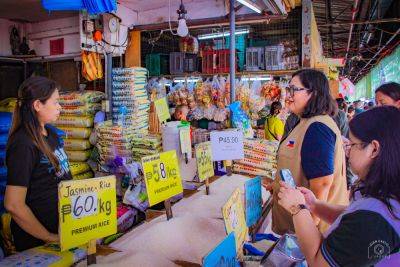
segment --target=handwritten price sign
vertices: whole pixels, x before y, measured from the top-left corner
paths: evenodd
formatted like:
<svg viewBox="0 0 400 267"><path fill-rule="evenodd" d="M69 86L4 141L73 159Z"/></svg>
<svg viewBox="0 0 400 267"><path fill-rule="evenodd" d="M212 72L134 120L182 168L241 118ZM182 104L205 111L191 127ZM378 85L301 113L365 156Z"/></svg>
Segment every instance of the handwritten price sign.
<svg viewBox="0 0 400 267"><path fill-rule="evenodd" d="M172 117L170 117L170 115L167 100L166 98L162 98L154 101L155 106L157 115L160 122L164 122Z"/></svg>
<svg viewBox="0 0 400 267"><path fill-rule="evenodd" d="M240 189L237 188L232 194L226 203L222 208L223 217L224 219L227 235L234 231L235 235L237 253L240 259L243 255L243 251L242 248L248 234L248 227L247 229L242 199Z"/></svg>
<svg viewBox="0 0 400 267"><path fill-rule="evenodd" d="M204 142L204 143L197 144L195 148L196 156L198 171L199 178L200 182L201 182L213 176L214 176L214 170L212 158L211 142Z"/></svg>
<svg viewBox="0 0 400 267"><path fill-rule="evenodd" d="M203 267L216 267L214 266L223 267L239 267L240 265L237 259L237 257L234 232L232 232L222 241L203 259Z"/></svg>
<svg viewBox="0 0 400 267"><path fill-rule="evenodd" d="M183 188L182 183L176 151L172 150L170 151L142 158L142 163L145 180L150 207L154 205L170 198L183 192Z"/></svg>
<svg viewBox="0 0 400 267"><path fill-rule="evenodd" d="M220 131L215 131L211 132L210 136L212 148L213 161L228 160L234 160L243 159L244 157L243 132L235 129Z"/></svg>
<svg viewBox="0 0 400 267"><path fill-rule="evenodd" d="M246 222L248 227L252 226L257 223L257 222L261 216L262 212L262 205L261 182L261 178L259 177L255 177L255 178L248 180L245 184L245 195L246 217Z"/></svg>
<svg viewBox="0 0 400 267"><path fill-rule="evenodd" d="M59 193L59 219L60 225L59 229L61 250L64 251L87 243L92 240L108 236L117 233L116 198L116 185L115 176L108 177L69 181L64 181L59 184L58 195Z"/></svg>

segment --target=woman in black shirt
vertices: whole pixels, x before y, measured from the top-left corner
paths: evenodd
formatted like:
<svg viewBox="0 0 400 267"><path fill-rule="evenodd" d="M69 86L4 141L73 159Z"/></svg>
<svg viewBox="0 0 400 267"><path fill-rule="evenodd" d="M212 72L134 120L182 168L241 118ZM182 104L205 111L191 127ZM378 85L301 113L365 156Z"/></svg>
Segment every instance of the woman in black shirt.
<svg viewBox="0 0 400 267"><path fill-rule="evenodd" d="M5 207L12 216L11 229L16 249L20 251L44 244L46 242L58 242L58 183L62 180L71 179L67 157L55 132L45 125L57 121L61 108L58 102L59 96L58 90L59 86L53 81L43 77L33 77L26 80L21 86L18 93L18 103L14 111L12 126L6 152L6 163L8 171L8 178L5 196Z"/></svg>

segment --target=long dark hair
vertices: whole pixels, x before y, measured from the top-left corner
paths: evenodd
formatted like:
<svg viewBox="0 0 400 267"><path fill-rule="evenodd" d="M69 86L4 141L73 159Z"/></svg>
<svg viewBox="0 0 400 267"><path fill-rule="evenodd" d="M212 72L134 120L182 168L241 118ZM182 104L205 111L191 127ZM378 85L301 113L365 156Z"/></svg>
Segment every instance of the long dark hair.
<svg viewBox="0 0 400 267"><path fill-rule="evenodd" d="M378 141L380 145L380 150L378 156L371 165L365 180L354 185L352 192L353 198L356 191L360 191L363 196L376 198L386 204L392 215L396 217L393 212L393 208L390 203L389 199L394 199L400 202L400 166L399 162L400 156L400 110L394 107L386 106L373 108L356 116L350 121L349 125L351 133L357 138L361 140L366 146L374 140Z"/></svg>
<svg viewBox="0 0 400 267"><path fill-rule="evenodd" d="M54 168L59 169L59 161L45 140L42 133L42 128L38 119L37 114L32 104L37 100L41 101L43 105L60 86L54 81L44 77L31 77L24 81L21 85L18 91L18 99L17 104L14 110L12 126L10 132L10 137L12 137L19 129L24 128L38 149L45 154Z"/></svg>
<svg viewBox="0 0 400 267"><path fill-rule="evenodd" d="M278 115L280 112L282 108L282 106L281 102L277 101L276 101L271 104L270 114L269 115L271 116Z"/></svg>
<svg viewBox="0 0 400 267"><path fill-rule="evenodd" d="M297 76L305 88L309 89L308 93L312 94L310 99L301 117L304 118L309 118L320 115L328 115L334 117L337 113L337 107L330 93L329 83L327 78L323 72L313 69L304 69L296 72L292 75L292 79Z"/></svg>
<svg viewBox="0 0 400 267"><path fill-rule="evenodd" d="M389 97L395 101L399 101L400 99L400 84L394 82L390 82L380 86L376 89L375 93L380 92Z"/></svg>

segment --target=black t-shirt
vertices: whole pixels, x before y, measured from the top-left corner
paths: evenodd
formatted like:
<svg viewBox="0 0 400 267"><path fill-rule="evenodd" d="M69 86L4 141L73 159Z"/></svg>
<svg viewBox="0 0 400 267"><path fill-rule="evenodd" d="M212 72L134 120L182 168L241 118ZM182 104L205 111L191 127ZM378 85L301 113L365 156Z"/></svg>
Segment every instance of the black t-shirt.
<svg viewBox="0 0 400 267"><path fill-rule="evenodd" d="M400 238L396 231L388 221L381 215L375 212L366 210L359 210L345 215L344 215L338 227L323 241L322 248L322 254L329 265L333 267L340 266L373 266L389 255L399 252L400 244ZM380 249L382 254L381 257L375 257L376 249Z"/></svg>
<svg viewBox="0 0 400 267"><path fill-rule="evenodd" d="M62 180L69 180L71 177L67 156L57 135L49 128L47 128L48 135L45 139L56 156L59 160L60 168L58 172L51 164L49 160L38 148L31 139L23 126L9 139L6 155L6 163L8 171L8 185L27 187L26 203L36 217L49 232L54 233L58 233L58 183ZM43 242L35 238L24 231L12 220L11 227L16 249L20 251L43 244Z"/></svg>

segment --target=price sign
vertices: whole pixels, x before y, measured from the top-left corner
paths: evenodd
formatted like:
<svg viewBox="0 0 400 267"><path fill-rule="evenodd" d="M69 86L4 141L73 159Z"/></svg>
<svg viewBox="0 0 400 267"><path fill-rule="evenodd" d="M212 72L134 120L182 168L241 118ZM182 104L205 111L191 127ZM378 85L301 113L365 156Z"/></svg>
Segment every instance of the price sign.
<svg viewBox="0 0 400 267"><path fill-rule="evenodd" d="M261 216L262 212L262 206L261 183L261 178L259 177L255 177L255 178L248 180L245 184L245 196L246 218L246 222L248 227L252 226L257 223L257 222Z"/></svg>
<svg viewBox="0 0 400 267"><path fill-rule="evenodd" d="M190 135L190 126L186 126L188 127L182 127L179 129L180 139L180 143L181 151L184 155L186 153L189 157L190 159L192 154L192 149Z"/></svg>
<svg viewBox="0 0 400 267"><path fill-rule="evenodd" d="M240 266L239 262L237 258L235 239L234 233L232 232L220 243L208 254L206 256L203 260L203 267L238 267Z"/></svg>
<svg viewBox="0 0 400 267"><path fill-rule="evenodd" d="M170 151L142 158L142 163L148 197L150 206L154 205L170 198L183 192L183 188L182 183L176 151L172 150Z"/></svg>
<svg viewBox="0 0 400 267"><path fill-rule="evenodd" d="M209 142L199 143L195 148L196 156L198 171L199 178L200 182L201 182L213 176L214 176L214 168L212 158L211 143Z"/></svg>
<svg viewBox="0 0 400 267"><path fill-rule="evenodd" d="M241 191L237 188L232 194L226 203L222 208L223 217L224 217L225 226L227 234L233 232L235 233L236 247L237 253L241 258L243 254L242 248L248 234L248 229L246 225L245 216L241 196Z"/></svg>
<svg viewBox="0 0 400 267"><path fill-rule="evenodd" d="M236 160L244 158L243 133L244 132L234 129L230 130L222 131L215 131L211 132L210 136L212 148L213 161L228 160Z"/></svg>
<svg viewBox="0 0 400 267"><path fill-rule="evenodd" d="M166 98L162 98L154 101L155 106L157 115L160 122L164 122L172 117L170 117L170 115L167 100Z"/></svg>
<svg viewBox="0 0 400 267"><path fill-rule="evenodd" d="M116 183L115 176L109 176L107 177L69 181L62 181L59 185L58 191L59 197L59 231L61 252L87 243L92 240L108 236L117 233L116 198Z"/></svg>

